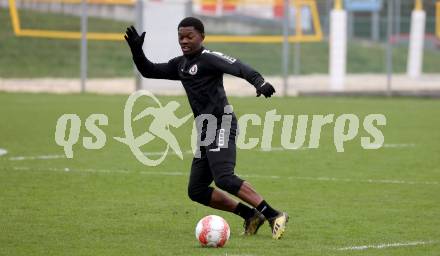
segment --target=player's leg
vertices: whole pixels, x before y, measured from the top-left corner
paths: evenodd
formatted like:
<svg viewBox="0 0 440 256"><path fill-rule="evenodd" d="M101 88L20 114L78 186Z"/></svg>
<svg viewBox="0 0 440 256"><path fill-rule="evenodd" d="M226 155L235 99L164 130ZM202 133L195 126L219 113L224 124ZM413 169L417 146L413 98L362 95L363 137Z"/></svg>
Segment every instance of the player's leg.
<svg viewBox="0 0 440 256"><path fill-rule="evenodd" d="M238 197L247 203L255 207L260 214L254 214L253 220L244 223L246 228L245 233L253 234L257 232L259 227L263 224L264 220L261 216L262 213L271 225L273 238L278 239L281 237L284 232L288 220L288 216L285 212L278 211L271 207L252 187L249 183L244 181L234 174L236 159L235 130L233 125L229 136L228 147L221 148L217 150L218 147L215 144L208 146L206 152L210 168L216 185L221 189L229 193Z"/></svg>
<svg viewBox="0 0 440 256"><path fill-rule="evenodd" d="M263 214L268 221L271 227L272 231L272 235L274 239L280 239L284 232L289 218L287 213L279 211L271 207L252 187L248 182L244 182L237 194L238 197L244 201L254 206L257 210Z"/></svg>
<svg viewBox="0 0 440 256"><path fill-rule="evenodd" d="M237 208L238 202L234 200L226 194L220 190L214 188L214 189L211 195L211 200L209 204L210 207L221 210L226 211L233 212Z"/></svg>
<svg viewBox="0 0 440 256"><path fill-rule="evenodd" d="M231 154L227 148L224 148L219 151L215 152L215 156L211 155L211 153L207 154L212 156L209 158L210 164L210 168L213 175L216 186L225 191L233 195L238 196L241 187L246 186L247 183L234 174L234 163L230 161L231 158L225 156ZM259 228L265 221L265 217L258 211L254 208L251 208L244 204L238 203L236 209L235 207L234 212L244 218L244 235L252 235L256 234ZM223 195L227 195L224 193L219 191Z"/></svg>
<svg viewBox="0 0 440 256"><path fill-rule="evenodd" d="M248 181L244 181L237 194L237 198L238 197L249 204L255 207L257 207L263 200L262 196L257 193Z"/></svg>
<svg viewBox="0 0 440 256"><path fill-rule="evenodd" d="M272 232L272 237L275 239L280 239L284 233L289 218L286 212L279 211L271 207L252 187L247 181L243 181L237 193L235 188L231 186L225 185L225 183L235 184L239 178L233 174L229 176L224 176L221 178L213 178L216 182L217 186L227 191L253 206L254 206L257 212L262 213L258 214L254 213L253 217L245 219L245 234L255 234L258 230L260 226L264 223L265 218L267 219L270 225ZM227 172L223 170L219 172ZM260 215L264 215L264 218Z"/></svg>
<svg viewBox="0 0 440 256"><path fill-rule="evenodd" d="M210 207L221 210L230 212L235 214L241 217L246 221L252 219L252 217L256 214L256 210L255 210L240 202L238 202L222 191L214 188L211 195L211 200L209 204Z"/></svg>
<svg viewBox="0 0 440 256"><path fill-rule="evenodd" d="M192 162L191 170L189 179L188 188L188 195L190 199L201 204L208 206L211 200L212 194L214 189L209 185L213 182L213 178L209 170L209 166L206 164L206 160L202 158L194 158Z"/></svg>
<svg viewBox="0 0 440 256"><path fill-rule="evenodd" d="M209 164L216 186L232 195L237 196L242 186L247 187L247 183L234 174L236 154L235 144L231 147L218 149L215 144L208 146L206 152ZM265 217L255 209L249 207L239 202L234 212L244 218L244 225L245 229L244 234L249 235L256 234L259 228L265 221ZM235 134L232 135L235 139Z"/></svg>
<svg viewBox="0 0 440 256"><path fill-rule="evenodd" d="M188 188L188 195L192 200L207 206L217 209L231 212L236 214L245 219L249 219L254 213L252 209L245 205L236 201L220 190L209 187L213 180L213 178L204 149L200 158L194 158L193 160Z"/></svg>
<svg viewBox="0 0 440 256"><path fill-rule="evenodd" d="M264 214L267 219L273 218L279 214L279 212L273 208L264 200L262 196L257 193L253 188L250 183L244 181L242 185L236 194L239 198L253 206L259 211Z"/></svg>

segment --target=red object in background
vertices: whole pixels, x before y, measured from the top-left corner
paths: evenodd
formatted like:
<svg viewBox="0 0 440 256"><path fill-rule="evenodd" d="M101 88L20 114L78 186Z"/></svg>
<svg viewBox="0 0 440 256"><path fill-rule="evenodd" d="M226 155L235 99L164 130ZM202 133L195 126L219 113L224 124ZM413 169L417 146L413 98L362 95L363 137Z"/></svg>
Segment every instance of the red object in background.
<svg viewBox="0 0 440 256"><path fill-rule="evenodd" d="M276 18L282 18L284 15L284 1L282 0L275 0L273 8L273 16Z"/></svg>
<svg viewBox="0 0 440 256"><path fill-rule="evenodd" d="M237 0L207 0L202 0L201 5L201 7L202 11L210 14L214 14L217 10L217 6L222 6L222 12L232 12L236 11L238 2ZM218 1L222 1L223 3L224 4L218 3Z"/></svg>
<svg viewBox="0 0 440 256"><path fill-rule="evenodd" d="M393 35L389 38L391 44L408 43L410 39L410 35L407 33L403 33L405 34ZM429 42L437 48L440 49L440 39L433 34L427 33L424 38L425 38L425 42Z"/></svg>
<svg viewBox="0 0 440 256"><path fill-rule="evenodd" d="M223 0L223 6L223 11L230 12L232 12L236 10L237 6L237 0ZM222 1L222 0L220 0L218 1Z"/></svg>

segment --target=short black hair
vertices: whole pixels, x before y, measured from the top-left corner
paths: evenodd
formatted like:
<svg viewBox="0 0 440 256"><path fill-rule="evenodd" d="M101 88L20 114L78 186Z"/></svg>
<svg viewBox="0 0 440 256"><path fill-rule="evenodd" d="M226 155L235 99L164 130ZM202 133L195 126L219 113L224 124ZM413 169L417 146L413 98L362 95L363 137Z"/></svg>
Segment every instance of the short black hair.
<svg viewBox="0 0 440 256"><path fill-rule="evenodd" d="M201 20L198 19L194 17L186 17L179 23L178 28L178 29L181 27L195 27L193 28L199 32L199 33L204 34L204 26Z"/></svg>

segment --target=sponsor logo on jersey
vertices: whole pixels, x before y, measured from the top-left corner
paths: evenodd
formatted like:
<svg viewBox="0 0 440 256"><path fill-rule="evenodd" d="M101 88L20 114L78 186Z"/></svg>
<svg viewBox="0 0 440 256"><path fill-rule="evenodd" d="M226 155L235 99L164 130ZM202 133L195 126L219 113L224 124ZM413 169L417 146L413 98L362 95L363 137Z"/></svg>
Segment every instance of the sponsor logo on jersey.
<svg viewBox="0 0 440 256"><path fill-rule="evenodd" d="M205 53L205 52L216 56L226 61L230 64L233 64L237 59L230 56L224 54L220 52L207 50L206 49L202 52Z"/></svg>

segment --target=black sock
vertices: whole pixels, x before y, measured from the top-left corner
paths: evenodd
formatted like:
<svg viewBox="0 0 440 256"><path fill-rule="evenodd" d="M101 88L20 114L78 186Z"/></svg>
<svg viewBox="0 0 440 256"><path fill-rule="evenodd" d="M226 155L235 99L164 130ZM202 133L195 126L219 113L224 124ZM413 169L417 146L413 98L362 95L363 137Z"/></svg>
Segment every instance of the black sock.
<svg viewBox="0 0 440 256"><path fill-rule="evenodd" d="M260 212L268 219L272 218L278 215L280 213L274 209L264 200L255 208Z"/></svg>
<svg viewBox="0 0 440 256"><path fill-rule="evenodd" d="M243 204L240 202L239 202L235 210L234 209L234 213L240 216L245 220L250 218L254 215L254 211L249 207L248 206Z"/></svg>

